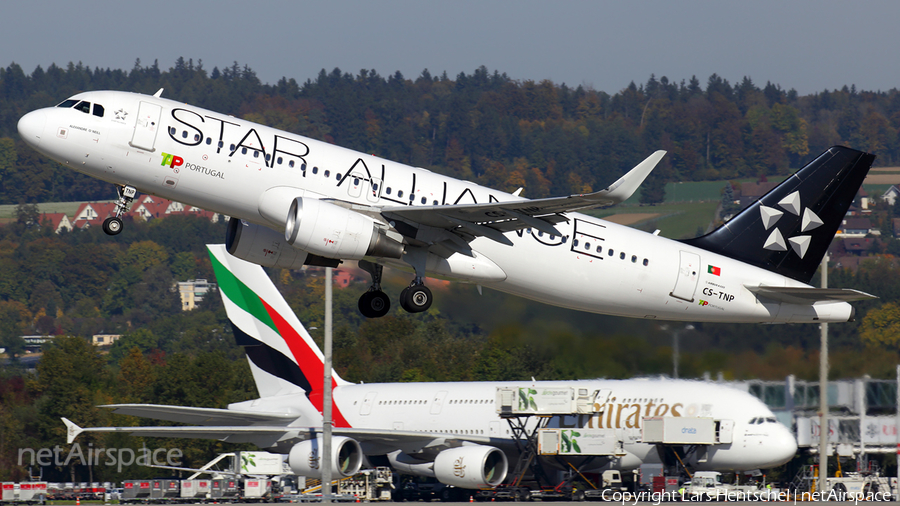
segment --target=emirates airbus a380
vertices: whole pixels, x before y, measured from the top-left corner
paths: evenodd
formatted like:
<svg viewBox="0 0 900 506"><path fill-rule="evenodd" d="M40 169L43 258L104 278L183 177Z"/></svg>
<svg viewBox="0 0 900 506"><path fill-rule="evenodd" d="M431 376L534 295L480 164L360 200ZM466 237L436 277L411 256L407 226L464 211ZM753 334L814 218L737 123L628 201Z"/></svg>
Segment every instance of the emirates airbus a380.
<svg viewBox="0 0 900 506"><path fill-rule="evenodd" d="M527 439L518 430L533 434L539 427L568 431L585 445L590 431L617 447L613 451L593 454L586 447L564 455L531 456L551 469L577 469L581 472L599 472L606 469L632 470L646 463L666 463L698 470L737 471L776 467L792 459L798 447L793 435L760 400L746 392L711 382L660 379L494 382L349 383L332 371L333 418L332 477L355 475L361 467L388 465L403 474L433 477L446 484L466 489L493 487L523 477L512 472ZM142 437L199 438L253 444L271 451L286 454L289 466L297 475L321 478L324 355L261 267L231 256L222 245L208 245L216 280L238 345L243 346L260 398L230 404L227 409L153 404L121 404L102 406L116 413L192 425L160 426L81 427L64 418L69 444L82 432L117 432ZM704 423L715 426L716 443L691 444L675 433L676 443L660 445L642 432L651 419L683 422L682 429L695 432ZM503 416L525 396L551 395L557 408L578 400L584 408L564 414L559 411L533 411L525 420Z"/></svg>
<svg viewBox="0 0 900 506"><path fill-rule="evenodd" d="M399 294L400 306L413 313L429 309L433 295L423 283L426 275L472 283L554 305L596 313L665 320L725 322L841 322L853 319L854 309L848 302L872 296L854 290L813 288L808 284L874 160L873 155L843 147L832 147L718 229L697 239L676 241L574 212L619 203L630 197L665 153L658 150L603 191L556 198L528 199L369 155L161 97L162 89L153 96L113 91L86 92L21 117L17 127L24 141L38 151L72 169L117 185L117 216L106 219L103 230L112 235L122 230L121 215L140 191L231 216L226 244L231 255L269 267L298 268L304 264L336 266L340 261L355 260L372 275L372 287L360 297L359 308L366 317L382 317L390 308L390 298L380 289L383 265L414 271L412 283Z"/></svg>

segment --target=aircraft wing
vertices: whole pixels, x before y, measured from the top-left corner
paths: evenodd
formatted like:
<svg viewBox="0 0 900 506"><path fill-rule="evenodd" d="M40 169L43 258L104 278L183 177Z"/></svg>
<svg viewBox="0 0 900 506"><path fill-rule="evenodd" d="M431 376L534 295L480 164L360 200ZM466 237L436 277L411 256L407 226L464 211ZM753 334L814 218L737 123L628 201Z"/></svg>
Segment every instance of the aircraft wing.
<svg viewBox="0 0 900 506"><path fill-rule="evenodd" d="M473 204L435 206L390 206L381 209L381 214L390 219L396 219L440 229L458 229L470 235L487 237L502 243L512 244L501 233L531 227L552 235L562 235L552 224L567 220L561 213L618 204L629 198L667 152L661 150L654 153L604 190L592 193L563 197Z"/></svg>
<svg viewBox="0 0 900 506"><path fill-rule="evenodd" d="M244 412L234 410L150 404L115 404L113 405L104 405L99 407L112 409L114 414L128 415L161 420L207 426L218 425L250 426L257 425L276 425L280 422L286 425L298 419L301 415L291 410L283 412Z"/></svg>
<svg viewBox="0 0 900 506"><path fill-rule="evenodd" d="M836 288L795 287L773 286L744 286L758 297L776 301L797 304L809 304L817 302L847 302L861 300L873 299L878 297L854 289Z"/></svg>
<svg viewBox="0 0 900 506"><path fill-rule="evenodd" d="M267 426L181 426L101 427L81 428L66 418L61 418L67 429L67 444L71 444L81 432L120 432L135 436L210 439L231 442L248 442L264 448L273 446L280 441L293 439L304 440L314 438L321 432L321 428L313 427ZM438 448L456 446L463 441L487 444L492 443L488 436L466 435L457 435L412 431L375 429L333 428L333 434L350 437L357 440L367 454L377 455L400 449L410 453L416 453L425 448Z"/></svg>

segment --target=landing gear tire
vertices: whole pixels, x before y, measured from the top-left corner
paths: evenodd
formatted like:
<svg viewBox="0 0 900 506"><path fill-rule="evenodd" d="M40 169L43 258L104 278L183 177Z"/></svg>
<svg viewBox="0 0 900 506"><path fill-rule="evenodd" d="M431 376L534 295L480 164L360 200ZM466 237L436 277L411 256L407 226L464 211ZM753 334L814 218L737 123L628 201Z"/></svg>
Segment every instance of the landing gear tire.
<svg viewBox="0 0 900 506"><path fill-rule="evenodd" d="M414 285L406 288L402 291L400 297L401 307L411 313L417 313L426 311L432 306L433 298L432 293L428 287L424 285Z"/></svg>
<svg viewBox="0 0 900 506"><path fill-rule="evenodd" d="M123 223L121 219L117 217L110 217L105 219L102 225L102 228L105 233L112 236L119 234L123 229Z"/></svg>
<svg viewBox="0 0 900 506"><path fill-rule="evenodd" d="M358 307L361 313L367 318L377 318L385 316L390 311L390 298L382 291L376 290L366 292L359 298Z"/></svg>

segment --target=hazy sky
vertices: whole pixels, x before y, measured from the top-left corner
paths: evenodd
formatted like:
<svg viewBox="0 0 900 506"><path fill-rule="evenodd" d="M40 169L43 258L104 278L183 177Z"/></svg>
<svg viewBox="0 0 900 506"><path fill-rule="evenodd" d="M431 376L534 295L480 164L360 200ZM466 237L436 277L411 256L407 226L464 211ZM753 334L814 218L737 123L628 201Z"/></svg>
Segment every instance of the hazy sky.
<svg viewBox="0 0 900 506"><path fill-rule="evenodd" d="M900 28L900 1L764 0L597 1L461 0L446 2L420 0L300 2L296 1L224 1L156 0L148 2L94 0L87 2L33 1L3 1L0 17L0 67L16 62L29 74L37 67L80 61L91 67L131 69L137 57L146 66L157 60L163 70L172 67L179 56L202 61L207 71L237 63L249 65L264 83L274 83L283 76L302 82L324 69L356 73L361 69L375 69L384 77L398 70L407 78L415 78L426 68L434 75L468 73L482 65L518 80L548 80L615 93L632 82L645 83L651 74L678 82L696 75L703 85L714 72L733 83L748 75L759 87L770 81L803 94L854 84L861 90L886 90L900 86Z"/></svg>

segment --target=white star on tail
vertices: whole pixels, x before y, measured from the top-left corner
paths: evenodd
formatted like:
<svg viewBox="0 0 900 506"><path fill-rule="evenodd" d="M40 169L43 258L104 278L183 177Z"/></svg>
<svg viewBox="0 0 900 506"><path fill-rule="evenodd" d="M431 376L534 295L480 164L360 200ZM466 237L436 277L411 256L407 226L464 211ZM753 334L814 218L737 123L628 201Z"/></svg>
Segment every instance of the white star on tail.
<svg viewBox="0 0 900 506"><path fill-rule="evenodd" d="M786 244L783 237L777 228L772 231L772 232L766 240L764 245L764 249L775 251L786 251L787 249Z"/></svg>
<svg viewBox="0 0 900 506"><path fill-rule="evenodd" d="M767 230L778 221L783 214L783 212L773 208L762 205L759 207L761 215L765 229Z"/></svg>
<svg viewBox="0 0 900 506"><path fill-rule="evenodd" d="M823 221L813 212L807 207L804 211L802 219L802 225L801 232L807 232L816 228L823 225Z"/></svg>

